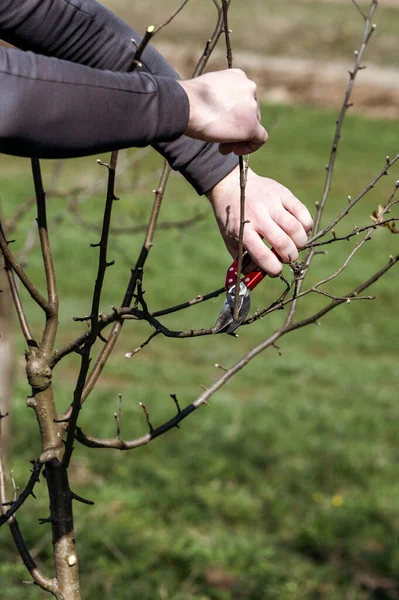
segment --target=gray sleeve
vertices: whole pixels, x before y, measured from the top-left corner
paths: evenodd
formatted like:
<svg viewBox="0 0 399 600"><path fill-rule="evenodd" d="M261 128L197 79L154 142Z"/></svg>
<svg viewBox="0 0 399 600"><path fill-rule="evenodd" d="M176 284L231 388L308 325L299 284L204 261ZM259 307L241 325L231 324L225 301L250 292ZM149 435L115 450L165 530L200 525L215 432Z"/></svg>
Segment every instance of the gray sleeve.
<svg viewBox="0 0 399 600"><path fill-rule="evenodd" d="M173 168L180 171L199 193L207 192L237 165L236 156L223 157L216 146L182 136L188 122L188 103L185 93L176 81L177 74L154 48L148 47L142 58L143 67L135 74L127 75L134 57L134 47L130 39L141 40L139 34L94 0L0 0L0 37L24 50L31 50L34 54L2 49L0 55L0 94L5 97L1 104L0 127L16 127L15 121L19 121L19 129L0 143L9 143L8 151L32 156L35 144L35 136L43 136L37 148L42 156L72 156L95 153L104 150L151 144L167 159ZM22 139L30 131L30 139Z"/></svg>
<svg viewBox="0 0 399 600"><path fill-rule="evenodd" d="M30 52L0 48L0 152L22 156L48 158L65 158L103 152L133 146L143 146L179 137L186 130L188 114L188 100L184 91L176 81L169 78L155 77L147 73L131 74L99 70ZM171 118L171 109L176 106L182 111Z"/></svg>

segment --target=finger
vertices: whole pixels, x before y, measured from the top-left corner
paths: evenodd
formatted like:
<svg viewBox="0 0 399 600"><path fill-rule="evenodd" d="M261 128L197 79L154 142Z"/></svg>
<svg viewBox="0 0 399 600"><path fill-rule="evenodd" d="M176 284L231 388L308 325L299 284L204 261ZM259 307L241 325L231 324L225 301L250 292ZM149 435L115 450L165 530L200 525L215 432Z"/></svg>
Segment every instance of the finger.
<svg viewBox="0 0 399 600"><path fill-rule="evenodd" d="M259 235L252 229L247 228L244 232L243 244L251 256L256 265L272 277L278 276L282 270L282 265L276 256L263 242Z"/></svg>
<svg viewBox="0 0 399 600"><path fill-rule="evenodd" d="M247 141L247 143L251 144L258 147L262 146L268 139L268 134L266 130L261 124L258 115L257 116L256 129L250 140Z"/></svg>
<svg viewBox="0 0 399 600"><path fill-rule="evenodd" d="M268 220L263 230L257 226L258 233L264 237L270 244L276 253L284 263L288 263L296 261L298 257L298 251L296 245L286 232L273 221Z"/></svg>
<svg viewBox="0 0 399 600"><path fill-rule="evenodd" d="M239 254L238 240L228 240L230 241L225 240L226 247L232 257L236 260ZM252 260L250 255L244 260L245 266L243 264L242 274L248 274L258 269L258 265ZM272 251L273 253L273 248Z"/></svg>
<svg viewBox="0 0 399 600"><path fill-rule="evenodd" d="M257 144L253 142L231 142L229 143L223 143L219 144L219 151L221 154L226 155L232 152L238 156L247 155L245 154L250 154L258 150L263 144Z"/></svg>
<svg viewBox="0 0 399 600"><path fill-rule="evenodd" d="M234 148L234 143L220 143L219 146L219 152L223 155L227 155L233 152Z"/></svg>
<svg viewBox="0 0 399 600"><path fill-rule="evenodd" d="M254 135L250 140L235 141L229 142L224 142L219 144L219 150L221 154L226 155L233 152L237 155L243 155L252 153L258 150L267 141L268 137L267 131L263 127L259 125L259 127Z"/></svg>
<svg viewBox="0 0 399 600"><path fill-rule="evenodd" d="M253 262L253 260L250 260L246 266L244 267L242 271L244 275L246 275L258 269L258 265Z"/></svg>
<svg viewBox="0 0 399 600"><path fill-rule="evenodd" d="M306 233L308 234L312 231L313 225L313 219L305 205L294 196L289 194L282 198L282 203L285 209L291 213L302 225Z"/></svg>
<svg viewBox="0 0 399 600"><path fill-rule="evenodd" d="M307 243L308 237L306 232L301 222L295 217L286 210L283 209L276 215L275 220L278 226L289 236L296 246L297 248L301 248Z"/></svg>
<svg viewBox="0 0 399 600"><path fill-rule="evenodd" d="M233 147L233 153L239 156L250 154L257 151L263 144L256 143L256 142L249 141L247 142L239 142L234 144Z"/></svg>

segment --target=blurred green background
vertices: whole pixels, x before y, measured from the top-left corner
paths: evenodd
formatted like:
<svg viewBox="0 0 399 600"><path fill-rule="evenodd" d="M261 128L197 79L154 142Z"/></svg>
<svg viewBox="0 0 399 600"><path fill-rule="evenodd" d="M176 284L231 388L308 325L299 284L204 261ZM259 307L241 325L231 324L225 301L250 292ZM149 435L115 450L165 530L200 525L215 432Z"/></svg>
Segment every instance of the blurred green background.
<svg viewBox="0 0 399 600"><path fill-rule="evenodd" d="M398 279L396 267L370 290L377 300L341 306L315 325L285 337L279 344L281 356L273 349L257 357L203 408L165 436L131 453L76 448L70 472L74 491L95 501L95 507L75 505L76 531L84 599L196 600L277 599L381 600L399 597L398 423L397 312ZM81 415L81 427L90 435L114 436L119 392L123 397L122 436L128 440L148 430L138 402L145 402L155 426L174 415L173 392L184 407L221 374L214 364L230 366L283 322L284 314L278 313L241 330L238 340L225 336L180 340L158 337L131 360L123 358L152 332L144 323L127 323L113 355ZM146 270L144 286L150 311L167 307L220 287L229 261L206 199L200 198L175 174L168 185L160 222L202 217L189 227L158 230ZM99 236L81 221L100 226L105 185L79 205L79 219L65 208L72 198L83 199L81 191L106 174L93 158L63 162L55 193L48 198L55 263L61 300L61 320L58 348L85 329L71 317L88 314L98 251L89 247ZM250 160L252 168L283 183L312 209L321 195L337 111L317 110L304 106L263 105L262 112L271 141ZM341 210L383 167L386 156L398 153L398 122L352 114L346 122L325 223ZM319 52L320 27L342 27L348 34L349 53L355 48L362 32L362 22L351 3L295 2L240 2L239 18L260 22L266 6L275 32L289 25L299 33L289 52ZM146 223L162 161L152 152L123 172L117 182L114 226ZM40 446L34 414L24 406L29 389L24 379L24 341L16 339L17 382L13 400L13 454L10 466L21 487L28 476L29 460L39 455ZM398 238L385 229L377 232L336 281L325 288L335 294L348 292L387 262L389 255L397 253ZM37 519L48 515L45 485L41 484L19 513L19 522L36 561L48 573L51 568L51 531ZM143 240L143 233L114 237L108 254L117 264L108 270L101 308L106 312L121 301L130 270ZM0 156L0 202L7 218L33 192L28 161ZM28 577L3 527L0 548L1 600L44 599L42 591L20 583ZM396 166L359 205L337 234L368 224L375 206L385 203L399 174ZM222 304L220 298L162 319L172 329L212 327ZM70 403L79 363L77 356L68 357L54 369L54 386L60 412ZM398 11L382 6L380 40L368 52L375 62L392 63L393 53L383 51L398 26ZM327 254L316 256L310 281L317 281L342 263L356 241L329 246ZM193 35L187 26L206 28L205 6L195 2L174 26L182 40ZM169 15L173 1L129 7L127 2L109 2L122 17L135 13L145 27L151 9ZM281 282L267 279L252 295L253 309L267 305L281 291ZM31 209L18 226L13 247L19 254L35 215ZM36 248L29 256L28 274L43 288L40 258ZM311 295L300 305L299 316L311 315L324 301ZM29 319L37 335L42 324L40 312L29 307ZM47 160L43 164L47 189L57 165ZM142 151L123 151L120 164L141 155ZM249 33L238 40L242 50L255 42ZM272 53L273 44L258 49ZM340 42L335 50L347 53ZM312 37L304 25L315 28Z"/></svg>

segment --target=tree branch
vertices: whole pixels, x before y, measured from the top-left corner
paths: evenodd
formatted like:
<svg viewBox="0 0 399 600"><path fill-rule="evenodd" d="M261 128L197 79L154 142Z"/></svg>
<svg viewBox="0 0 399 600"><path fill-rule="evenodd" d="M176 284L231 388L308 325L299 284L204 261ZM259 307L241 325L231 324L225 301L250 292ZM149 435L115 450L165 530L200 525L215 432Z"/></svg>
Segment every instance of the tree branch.
<svg viewBox="0 0 399 600"><path fill-rule="evenodd" d="M373 284L395 265L399 262L399 255L396 256L362 284L344 296L336 299L322 309L312 315L298 322L285 325L274 333L266 340L254 348L244 356L232 367L226 370L222 376L210 387L205 390L195 401L182 410L178 410L178 414L159 427L152 429L149 433L134 440L124 441L118 437L106 439L102 439L86 435L81 429L77 427L76 439L85 446L93 448L112 448L122 450L130 450L145 445L175 427L184 419L197 409L208 401L210 397L231 379L237 373L259 354L268 348L275 345L278 339L291 332L317 322L326 314L341 304L348 303L348 299L356 299L362 292Z"/></svg>
<svg viewBox="0 0 399 600"><path fill-rule="evenodd" d="M31 164L36 196L37 210L37 219L41 249L46 279L48 299L45 309L46 317L46 323L42 338L40 345L45 352L49 354L53 349L58 326L58 297L56 285L55 271L51 251L48 233L46 209L46 202L41 173L40 164L39 159L31 159Z"/></svg>
<svg viewBox="0 0 399 600"><path fill-rule="evenodd" d="M50 592L60 600L62 599L58 594L57 583L55 579L51 579L45 576L38 568L28 550L20 530L14 514L17 509L13 506L18 503L19 499L16 501L10 509L6 510L6 506L10 505L7 499L7 486L6 482L4 458L2 446L2 434L1 436L2 421L7 415L0 415L0 511L1 515L0 520L0 525L7 522L17 550L25 566L31 575L35 583L44 590ZM30 481L32 488L19 505L20 506L32 490L34 485L37 482L40 469L38 473L35 464Z"/></svg>
<svg viewBox="0 0 399 600"><path fill-rule="evenodd" d="M45 311L47 310L47 301L40 293L17 262L10 251L8 245L0 219L0 249L2 252L5 259L9 265L16 274L34 301Z"/></svg>
<svg viewBox="0 0 399 600"><path fill-rule="evenodd" d="M245 165L243 157L239 155L239 171L240 193L240 223L238 243L238 254L237 265L236 282L235 286L236 292L234 296L233 315L234 322L238 319L239 307L239 294L237 293L240 287L240 283L243 264L243 255L244 251L243 242L244 229L246 224L245 217L245 195L247 176L247 172L249 164L249 156L247 157ZM228 67L230 70L233 66L233 58L230 37L230 31L228 27L228 9L230 4L230 0L222 0L223 22L227 55L226 55Z"/></svg>
<svg viewBox="0 0 399 600"><path fill-rule="evenodd" d="M35 460L37 461L32 461L33 469L32 467L31 475L27 484L24 489L15 501L12 502L10 506L0 517L0 527L4 524L16 513L18 509L22 506L29 496L34 496L33 492L35 485L39 482L39 478L43 465L40 460ZM7 503L3 506L6 506L10 503Z"/></svg>

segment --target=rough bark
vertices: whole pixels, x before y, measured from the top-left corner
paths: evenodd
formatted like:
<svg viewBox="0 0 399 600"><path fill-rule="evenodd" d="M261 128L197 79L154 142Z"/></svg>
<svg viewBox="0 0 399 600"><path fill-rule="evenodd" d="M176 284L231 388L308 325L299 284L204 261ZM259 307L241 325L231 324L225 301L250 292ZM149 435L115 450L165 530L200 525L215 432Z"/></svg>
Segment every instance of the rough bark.
<svg viewBox="0 0 399 600"><path fill-rule="evenodd" d="M15 361L13 349L13 334L12 327L13 307L5 272L3 259L0 255L0 297L0 411L2 415L8 413L8 418L3 420L2 427L3 455L7 462L7 457L9 456L11 440L11 399L14 375L15 371Z"/></svg>

